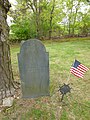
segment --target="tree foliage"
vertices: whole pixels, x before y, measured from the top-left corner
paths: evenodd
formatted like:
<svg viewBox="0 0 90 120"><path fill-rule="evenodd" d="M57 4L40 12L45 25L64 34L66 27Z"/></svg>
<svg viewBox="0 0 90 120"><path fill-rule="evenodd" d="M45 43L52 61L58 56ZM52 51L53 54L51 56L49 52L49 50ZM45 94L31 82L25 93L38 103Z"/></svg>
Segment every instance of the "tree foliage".
<svg viewBox="0 0 90 120"><path fill-rule="evenodd" d="M90 31L90 11L90 7L88 3L86 1L82 0L43 0L17 0L17 4L14 11L13 8L9 14L12 18L13 16L13 23L11 26L11 37L15 39L23 39L36 38L43 39L47 38L51 39L51 37L59 37L68 35L69 36L73 36L81 34L89 35L88 34Z"/></svg>

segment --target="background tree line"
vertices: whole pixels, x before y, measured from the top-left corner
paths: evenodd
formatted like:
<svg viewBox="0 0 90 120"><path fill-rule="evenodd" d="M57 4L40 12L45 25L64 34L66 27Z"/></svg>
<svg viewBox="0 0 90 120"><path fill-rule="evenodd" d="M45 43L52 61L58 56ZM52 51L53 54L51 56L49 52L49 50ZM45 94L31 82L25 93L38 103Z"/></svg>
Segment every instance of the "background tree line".
<svg viewBox="0 0 90 120"><path fill-rule="evenodd" d="M86 36L90 35L90 7L89 3L85 0L45 0L17 0L17 5L15 5L15 10L11 9L9 13L9 15L13 18L12 23L13 23L10 27L11 31L10 32L10 39L17 40L27 39L32 38L46 39L57 38L67 37L82 36Z"/></svg>

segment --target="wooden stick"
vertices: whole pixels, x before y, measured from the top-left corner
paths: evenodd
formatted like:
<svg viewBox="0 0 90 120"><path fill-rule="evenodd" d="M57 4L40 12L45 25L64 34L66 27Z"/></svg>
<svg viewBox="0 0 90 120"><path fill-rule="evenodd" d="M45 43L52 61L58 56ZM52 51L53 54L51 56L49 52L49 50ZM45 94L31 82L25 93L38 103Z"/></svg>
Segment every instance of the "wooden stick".
<svg viewBox="0 0 90 120"><path fill-rule="evenodd" d="M66 84L70 83L69 82L71 73L69 71L69 75L67 79Z"/></svg>

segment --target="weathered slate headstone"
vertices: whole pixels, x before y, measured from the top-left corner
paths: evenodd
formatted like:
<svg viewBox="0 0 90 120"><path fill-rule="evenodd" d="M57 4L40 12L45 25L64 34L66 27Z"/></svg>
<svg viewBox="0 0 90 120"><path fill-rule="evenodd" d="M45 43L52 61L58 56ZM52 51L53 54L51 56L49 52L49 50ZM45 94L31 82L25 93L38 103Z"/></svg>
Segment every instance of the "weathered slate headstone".
<svg viewBox="0 0 90 120"><path fill-rule="evenodd" d="M34 39L32 40L28 40L21 45L20 53L18 55L18 59L20 75L21 80L22 92L23 98L32 98L41 96L45 96L49 95L49 55L44 46L41 42L42 41L36 40L38 39Z"/></svg>

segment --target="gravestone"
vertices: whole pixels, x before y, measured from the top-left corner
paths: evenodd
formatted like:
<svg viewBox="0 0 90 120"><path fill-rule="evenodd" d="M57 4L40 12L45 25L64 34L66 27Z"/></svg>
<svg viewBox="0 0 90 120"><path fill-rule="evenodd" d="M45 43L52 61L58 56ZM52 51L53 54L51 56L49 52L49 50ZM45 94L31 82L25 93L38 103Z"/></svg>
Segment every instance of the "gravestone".
<svg viewBox="0 0 90 120"><path fill-rule="evenodd" d="M44 46L41 42L42 41L40 41L36 39L31 39L33 40L28 40L22 43L21 46L20 53L18 55L18 59L19 69L21 81L22 93L22 97L25 98L32 98L42 96L48 96L49 94L49 54L46 50Z"/></svg>

